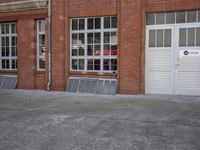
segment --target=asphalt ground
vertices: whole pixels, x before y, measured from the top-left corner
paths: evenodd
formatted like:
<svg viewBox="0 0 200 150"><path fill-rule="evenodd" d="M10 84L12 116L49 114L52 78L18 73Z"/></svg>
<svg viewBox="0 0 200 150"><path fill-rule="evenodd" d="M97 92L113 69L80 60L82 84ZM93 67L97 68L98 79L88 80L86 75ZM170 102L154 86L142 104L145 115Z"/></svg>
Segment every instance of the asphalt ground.
<svg viewBox="0 0 200 150"><path fill-rule="evenodd" d="M71 94L63 92L27 91L23 90L0 90L0 150L200 150L200 97L184 96L154 95L140 95L134 96L120 95L114 96L96 95Z"/></svg>

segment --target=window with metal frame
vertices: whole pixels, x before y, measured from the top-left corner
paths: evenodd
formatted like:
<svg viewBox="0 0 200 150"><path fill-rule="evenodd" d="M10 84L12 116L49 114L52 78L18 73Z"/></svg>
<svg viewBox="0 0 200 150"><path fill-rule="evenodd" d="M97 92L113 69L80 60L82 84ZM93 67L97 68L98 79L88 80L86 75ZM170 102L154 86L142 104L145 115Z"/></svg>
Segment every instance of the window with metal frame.
<svg viewBox="0 0 200 150"><path fill-rule="evenodd" d="M37 70L40 71L44 71L45 69L45 20L37 20Z"/></svg>
<svg viewBox="0 0 200 150"><path fill-rule="evenodd" d="M108 16L104 17L100 17L80 18L72 18L70 22L71 22L71 45L70 43L71 51L71 59L70 57L71 63L71 71L75 71L96 72L112 72L117 71L117 55L118 51L117 42L117 17L115 16Z"/></svg>
<svg viewBox="0 0 200 150"><path fill-rule="evenodd" d="M17 70L17 36L16 27L16 23L0 23L0 70Z"/></svg>

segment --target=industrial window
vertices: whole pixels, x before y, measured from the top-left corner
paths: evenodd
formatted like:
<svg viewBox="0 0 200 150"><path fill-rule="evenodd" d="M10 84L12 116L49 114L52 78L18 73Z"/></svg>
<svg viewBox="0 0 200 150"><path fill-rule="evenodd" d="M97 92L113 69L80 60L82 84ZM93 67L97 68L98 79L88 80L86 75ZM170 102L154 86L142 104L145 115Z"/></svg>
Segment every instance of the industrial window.
<svg viewBox="0 0 200 150"><path fill-rule="evenodd" d="M177 23L175 24L184 23L189 23L200 22L200 10L190 10L188 11L184 11L170 12L154 13L148 13L146 17L146 24L148 25L152 25L169 24L173 24Z"/></svg>
<svg viewBox="0 0 200 150"><path fill-rule="evenodd" d="M117 43L117 17L113 16L105 16L107 17L103 17L81 18L75 18L71 19L71 70L74 71L78 71L99 72L110 72L117 71L117 48L118 50Z"/></svg>
<svg viewBox="0 0 200 150"><path fill-rule="evenodd" d="M172 33L171 29L155 29L153 30L149 30L149 47L171 47L171 41L172 43L171 34L172 34L171 31Z"/></svg>
<svg viewBox="0 0 200 150"><path fill-rule="evenodd" d="M45 20L37 20L37 70L39 71L43 71L45 68Z"/></svg>
<svg viewBox="0 0 200 150"><path fill-rule="evenodd" d="M0 70L16 70L17 68L17 38L16 27L16 23L1 23L0 26Z"/></svg>
<svg viewBox="0 0 200 150"><path fill-rule="evenodd" d="M200 46L200 27L196 27L198 28L180 28L179 33L179 46L182 47L191 46L189 47Z"/></svg>

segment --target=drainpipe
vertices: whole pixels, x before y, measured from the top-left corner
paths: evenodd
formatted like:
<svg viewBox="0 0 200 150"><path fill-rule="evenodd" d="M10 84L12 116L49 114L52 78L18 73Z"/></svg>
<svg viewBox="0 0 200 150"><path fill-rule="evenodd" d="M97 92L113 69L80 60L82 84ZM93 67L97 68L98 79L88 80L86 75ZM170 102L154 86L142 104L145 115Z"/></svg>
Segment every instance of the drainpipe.
<svg viewBox="0 0 200 150"><path fill-rule="evenodd" d="M50 91L51 83L51 0L48 0L48 78L47 91Z"/></svg>

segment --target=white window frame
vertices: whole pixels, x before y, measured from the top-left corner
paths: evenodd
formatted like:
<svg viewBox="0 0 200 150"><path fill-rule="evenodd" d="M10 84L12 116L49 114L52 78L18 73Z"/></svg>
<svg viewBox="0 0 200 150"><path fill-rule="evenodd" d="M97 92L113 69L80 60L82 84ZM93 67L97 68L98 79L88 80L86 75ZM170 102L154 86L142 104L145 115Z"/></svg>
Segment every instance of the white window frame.
<svg viewBox="0 0 200 150"><path fill-rule="evenodd" d="M37 71L45 71L45 68L40 68L40 59L44 59L45 61L45 51L43 56L42 57L39 53L40 49L40 45L39 42L40 44L39 37L42 35L46 36L45 35L45 30L44 31L40 31L39 29L39 25L41 21L44 21L44 26L45 24L45 19L39 19L41 20L37 20ZM45 29L45 27L43 28Z"/></svg>
<svg viewBox="0 0 200 150"><path fill-rule="evenodd" d="M116 35L118 38L118 27L116 28L104 28L104 17L118 17L116 16L96 16L94 17L74 18L71 18L70 21L70 71L79 72L84 72L82 73L88 72L105 73L110 73L117 72L117 70L108 70L108 71L103 69L103 65L104 61L102 60L107 59L118 59L118 49L117 51L117 55L112 55L106 56L108 55L103 55L104 51L103 52L104 46L104 33L107 32L116 32L117 35ZM101 43L99 43L101 51L101 54L98 56L87 56L87 51L88 45L87 40L88 42L87 35L89 33L93 33L91 32L95 33L99 32L101 35ZM85 47L84 56L72 56L72 34L76 33L75 34L83 33L84 35L84 42L85 40L84 47ZM88 23L87 25L88 21L87 20L91 18L100 18L101 20L101 25L100 29L87 29ZM99 59L100 61L100 70L87 70L87 61L90 59L94 59L92 60ZM75 19L83 19L85 20L84 29L82 30L72 30L72 20ZM74 59L78 60L80 59L84 59L84 69L82 70L73 70L72 65L72 60ZM117 44L116 42L117 46L118 46L118 41ZM109 44L111 43L106 43ZM94 42L93 44L95 44Z"/></svg>
<svg viewBox="0 0 200 150"><path fill-rule="evenodd" d="M0 70L3 71L16 71L17 69L17 30L16 33L12 33L12 27L11 29L12 24L15 24L16 29L17 27L17 26L16 22L6 22L8 23L4 22L6 23L0 23ZM2 56L2 37L9 37L9 56ZM12 37L16 37L16 56L12 56ZM7 34L2 34L2 25L4 24L8 24L9 26L9 33ZM2 68L2 60L9 60L9 66L8 70L6 67L6 69ZM15 67L13 70L12 66L12 60L16 60Z"/></svg>

